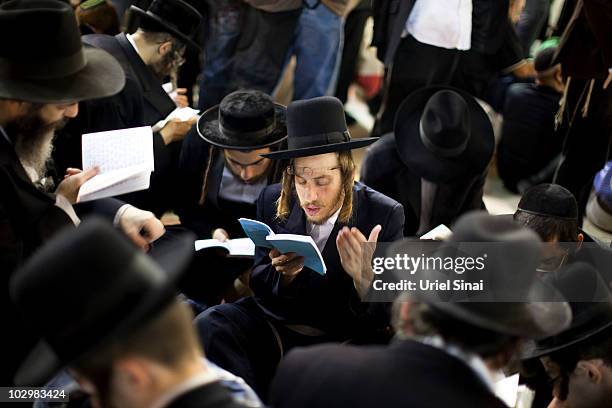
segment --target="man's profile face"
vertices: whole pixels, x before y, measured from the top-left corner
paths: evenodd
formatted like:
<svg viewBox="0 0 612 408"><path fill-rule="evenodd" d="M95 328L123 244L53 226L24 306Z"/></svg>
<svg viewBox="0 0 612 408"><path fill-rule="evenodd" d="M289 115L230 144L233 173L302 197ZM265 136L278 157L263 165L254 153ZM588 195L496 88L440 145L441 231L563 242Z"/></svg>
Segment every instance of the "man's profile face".
<svg viewBox="0 0 612 408"><path fill-rule="evenodd" d="M322 224L336 212L341 207L343 199L342 178L337 153L328 153L319 155L300 158L295 159L292 167L294 175L295 186L301 208L304 210L307 220L314 224Z"/></svg>
<svg viewBox="0 0 612 408"><path fill-rule="evenodd" d="M4 128L13 140L15 151L21 162L28 172L33 172L39 177L43 177L46 169L46 164L52 152L55 131L62 128L70 118L74 118L78 113L78 103L73 102L62 104L42 104L21 103L18 116L9 122Z"/></svg>
<svg viewBox="0 0 612 408"><path fill-rule="evenodd" d="M253 184L267 177L271 164L271 159L259 157L262 154L269 153L271 148L263 148L250 151L231 150L227 149L224 150L224 156L226 165L231 172L244 183L249 184Z"/></svg>
<svg viewBox="0 0 612 408"><path fill-rule="evenodd" d="M155 59L151 62L150 66L155 75L162 80L168 77L175 78L181 65L184 63L185 46L180 45L175 41L169 41L164 43L159 47L159 51Z"/></svg>

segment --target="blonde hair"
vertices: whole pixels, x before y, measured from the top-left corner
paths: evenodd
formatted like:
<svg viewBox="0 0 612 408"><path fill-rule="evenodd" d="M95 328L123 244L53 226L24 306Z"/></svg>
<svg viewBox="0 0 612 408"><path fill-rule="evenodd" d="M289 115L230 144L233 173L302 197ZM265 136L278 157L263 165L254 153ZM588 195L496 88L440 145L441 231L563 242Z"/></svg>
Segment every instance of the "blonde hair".
<svg viewBox="0 0 612 408"><path fill-rule="evenodd" d="M338 220L343 223L348 223L352 216L353 210L353 190L355 171L355 164L350 150L337 152L338 161L341 174L343 196L343 200ZM287 219L291 210L291 201L295 194L295 188L294 175L290 175L286 167L283 173L281 183L281 193L279 198L276 203L276 218L283 221ZM293 165L293 159L290 164Z"/></svg>

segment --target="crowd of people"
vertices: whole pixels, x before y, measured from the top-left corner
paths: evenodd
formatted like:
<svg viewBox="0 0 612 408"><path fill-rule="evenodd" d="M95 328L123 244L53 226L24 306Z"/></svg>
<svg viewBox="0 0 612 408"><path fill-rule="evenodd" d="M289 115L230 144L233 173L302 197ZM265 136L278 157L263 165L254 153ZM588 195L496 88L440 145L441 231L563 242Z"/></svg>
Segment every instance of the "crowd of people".
<svg viewBox="0 0 612 408"><path fill-rule="evenodd" d="M612 248L582 226L585 219L601 231L612 231L612 3L608 0L119 0L0 0L0 243L4 332L0 385L13 391L0 401L18 403L18 390L37 389L34 407L167 408L190 407L503 407L507 406L604 408L612 397ZM429 249L435 254L486 257L486 293L464 297L438 286L427 293L403 291L381 300L375 297L373 257ZM102 173L100 167L83 168L83 134L138 127L150 127L154 167L148 189L82 202L78 191ZM268 233L311 244L323 267L315 266L310 254L263 245L245 231L244 218L266 224ZM490 215L484 200L485 182L494 176L521 198L514 214ZM380 81L368 81L365 92L355 92L360 48L369 34L381 68ZM375 123L368 137L352 137L356 119L344 109L349 96L364 98ZM234 257L217 248L194 250L196 239L228 244L247 236L257 245L251 255ZM515 376L531 391L502 400L497 388L499 379ZM289 70L291 103L279 103L279 89L286 87ZM187 118L174 113L191 107L199 112ZM440 265L432 275L448 278Z"/></svg>

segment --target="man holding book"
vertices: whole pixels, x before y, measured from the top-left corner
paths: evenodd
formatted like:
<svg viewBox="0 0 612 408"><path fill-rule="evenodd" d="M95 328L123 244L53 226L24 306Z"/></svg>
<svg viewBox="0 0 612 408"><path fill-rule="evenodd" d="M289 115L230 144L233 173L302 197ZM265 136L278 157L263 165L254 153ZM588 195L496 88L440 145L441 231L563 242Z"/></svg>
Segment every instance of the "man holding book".
<svg viewBox="0 0 612 408"><path fill-rule="evenodd" d="M281 357L290 348L328 341L373 341L388 329L388 315L385 310L363 303L371 278L371 266L364 259L372 254L364 254L366 242L393 241L402 237L404 219L402 205L354 180L355 167L350 150L368 145L376 139L351 140L346 125L342 104L334 97L321 97L292 103L287 110L288 149L262 155L270 159L290 161L283 174L282 183L265 187L257 202L257 219L269 225L274 233L309 235L319 249L326 265L326 272L322 274L304 266L304 258L297 253L283 253L263 247L257 247L251 278L251 287L255 295L232 304L219 305L206 311L195 320L211 360L232 372L238 373L265 398L271 378Z"/></svg>
<svg viewBox="0 0 612 408"><path fill-rule="evenodd" d="M24 348L31 346L31 339L7 295L7 283L13 271L39 247L61 229L78 225L82 216L92 213L103 215L122 230L137 246L146 247L164 233L164 226L149 212L143 211L114 199L98 200L74 206L81 184L96 175L97 169L70 169L55 190L46 176L48 159L53 148L55 131L77 114L79 101L112 95L120 91L124 84L123 73L118 63L108 54L100 50L83 47L73 11L68 4L54 0L15 0L0 5L0 35L14 40L0 43L0 192L0 267L4 296L2 302L3 320L12 333L3 349L0 384L9 386L16 361L23 356ZM30 27L38 27L35 33Z"/></svg>

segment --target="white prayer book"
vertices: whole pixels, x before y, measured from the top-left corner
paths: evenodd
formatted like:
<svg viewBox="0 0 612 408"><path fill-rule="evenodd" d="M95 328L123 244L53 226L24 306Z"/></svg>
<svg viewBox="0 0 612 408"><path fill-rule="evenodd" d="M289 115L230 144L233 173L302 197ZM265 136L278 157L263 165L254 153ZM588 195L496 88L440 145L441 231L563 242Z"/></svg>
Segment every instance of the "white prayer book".
<svg viewBox="0 0 612 408"><path fill-rule="evenodd" d="M228 257L253 257L255 253L255 245L250 238L238 238L232 239L223 242L216 239L196 240L195 243L195 251L211 248L220 248L226 250L228 253Z"/></svg>
<svg viewBox="0 0 612 408"><path fill-rule="evenodd" d="M422 240L431 240L442 241L446 239L452 235L452 231L448 227L443 224L441 224L436 227L428 232L424 234L419 238Z"/></svg>
<svg viewBox="0 0 612 408"><path fill-rule="evenodd" d="M153 138L151 126L139 127L86 134L82 135L82 150L83 170L98 166L100 170L98 174L82 185L77 198L77 202L82 202L124 194L149 188L151 171L154 171Z"/></svg>
<svg viewBox="0 0 612 408"><path fill-rule="evenodd" d="M187 106L188 107L178 107L174 110L164 119L156 123L153 127L153 131L157 132L163 128L167 123L169 121L173 119L177 119L181 121L187 121L199 115L200 111Z"/></svg>

